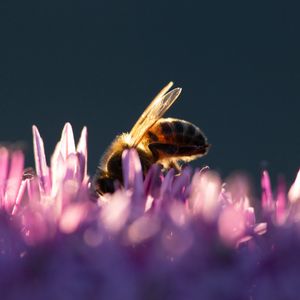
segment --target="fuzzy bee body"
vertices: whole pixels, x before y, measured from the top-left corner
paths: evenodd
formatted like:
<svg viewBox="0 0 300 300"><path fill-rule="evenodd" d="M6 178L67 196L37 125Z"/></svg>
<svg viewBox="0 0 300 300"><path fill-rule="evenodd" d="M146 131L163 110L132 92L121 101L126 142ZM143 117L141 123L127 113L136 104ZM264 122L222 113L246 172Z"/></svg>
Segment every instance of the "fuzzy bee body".
<svg viewBox="0 0 300 300"><path fill-rule="evenodd" d="M179 161L188 162L204 155L208 152L209 145L203 132L195 125L189 122L183 120L171 118L161 118L166 111L179 96L181 89L177 88L167 93L173 83L169 83L154 99L141 116L133 128L130 133L124 133L116 137L102 158L96 172L93 181L93 188L97 194L102 194L115 191L115 181L123 182L122 163L122 154L125 149L134 148L136 149L140 159L144 175L146 174L152 164L159 163L166 169L173 167L179 171L180 169Z"/></svg>

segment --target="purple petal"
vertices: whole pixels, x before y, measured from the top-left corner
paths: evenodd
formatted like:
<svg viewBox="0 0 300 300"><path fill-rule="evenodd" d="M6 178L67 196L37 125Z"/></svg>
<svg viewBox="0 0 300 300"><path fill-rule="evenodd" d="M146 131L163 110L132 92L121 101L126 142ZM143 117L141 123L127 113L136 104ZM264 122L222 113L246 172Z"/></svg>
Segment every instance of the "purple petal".
<svg viewBox="0 0 300 300"><path fill-rule="evenodd" d="M233 206L228 206L222 211L218 220L218 224L219 234L226 244L230 245L235 246L238 240L242 238L245 232L246 220L239 210L234 208Z"/></svg>
<svg viewBox="0 0 300 300"><path fill-rule="evenodd" d="M64 180L66 181L69 180L76 180L79 184L81 181L80 166L78 157L77 155L73 153L68 156L66 163L66 171Z"/></svg>
<svg viewBox="0 0 300 300"><path fill-rule="evenodd" d="M155 164L153 164L150 168L145 178L144 183L144 187L145 193L146 195L150 195L155 198L157 198L159 195L162 182L162 179L161 168L159 165Z"/></svg>
<svg viewBox="0 0 300 300"><path fill-rule="evenodd" d="M174 180L174 176L175 172L174 169L170 169L167 173L162 183L160 195L158 203L155 203L156 208L159 207L160 207L164 204L166 204L172 200L173 200L172 193L172 188Z"/></svg>
<svg viewBox="0 0 300 300"><path fill-rule="evenodd" d="M22 152L20 151L16 151L11 154L10 167L4 198L4 204L6 211L11 212L15 203L19 190L20 185L22 180L24 164L24 156Z"/></svg>
<svg viewBox="0 0 300 300"><path fill-rule="evenodd" d="M192 172L191 168L187 167L183 169L180 175L176 176L174 182L172 190L172 195L173 193L174 197L183 201L185 200L185 196L186 194L185 192L190 183L190 180Z"/></svg>
<svg viewBox="0 0 300 300"><path fill-rule="evenodd" d="M63 160L63 157L60 150L61 148L61 142L58 142L55 147L54 151L51 157L50 164L51 174L53 179L53 173L54 173L58 170L56 170L58 162L58 160Z"/></svg>
<svg viewBox="0 0 300 300"><path fill-rule="evenodd" d="M300 198L300 168L297 174L296 178L290 189L288 193L288 198L291 203L297 203Z"/></svg>
<svg viewBox="0 0 300 300"><path fill-rule="evenodd" d="M139 157L135 149L124 150L122 157L123 169L123 173L124 185L125 189L133 189L140 194L144 194L143 185L143 178L142 169Z"/></svg>
<svg viewBox="0 0 300 300"><path fill-rule="evenodd" d="M77 204L72 204L67 207L63 212L62 216L60 218L59 223L59 227L62 232L69 234L75 231L84 220L86 217L88 213L88 205L85 203L75 203Z"/></svg>
<svg viewBox="0 0 300 300"><path fill-rule="evenodd" d="M75 144L73 132L72 127L70 123L66 123L63 129L60 142L61 149L60 150L64 159L66 160L69 155L75 153Z"/></svg>
<svg viewBox="0 0 300 300"><path fill-rule="evenodd" d="M51 181L49 169L46 162L46 158L44 148L44 144L42 139L36 126L32 126L33 136L34 156L35 160L36 172L39 179L39 184L41 192L41 194L46 196L50 194L51 186Z"/></svg>
<svg viewBox="0 0 300 300"><path fill-rule="evenodd" d="M15 204L12 211L12 215L14 215L18 213L18 210L21 205L25 191L27 187L27 183L26 180L29 180L27 179L25 180L22 180L16 199Z"/></svg>
<svg viewBox="0 0 300 300"><path fill-rule="evenodd" d="M103 206L100 212L100 217L103 225L108 232L113 233L118 232L125 225L130 213L131 204L131 200L128 194L123 190L118 190L113 194L108 194L109 201Z"/></svg>
<svg viewBox="0 0 300 300"><path fill-rule="evenodd" d="M253 207L249 207L245 210L245 214L246 226L249 228L253 228L255 226L256 222L255 214L254 209Z"/></svg>
<svg viewBox="0 0 300 300"><path fill-rule="evenodd" d="M27 191L29 203L32 203L39 202L41 197L40 196L40 192L38 179L39 178L35 177L31 179L27 179L25 180L27 187Z"/></svg>
<svg viewBox="0 0 300 300"><path fill-rule="evenodd" d="M77 153L79 160L80 167L82 178L82 179L86 177L87 175L87 161L88 157L87 146L87 129L85 126L82 130L81 134L77 147Z"/></svg>
<svg viewBox="0 0 300 300"><path fill-rule="evenodd" d="M220 201L220 197L222 185L221 181L217 173L209 171L205 172L199 172L194 174L191 185L191 191L190 196L188 200L189 206L194 214L198 215L199 214L203 216L206 220L210 221L215 219L218 215L222 202Z"/></svg>
<svg viewBox="0 0 300 300"><path fill-rule="evenodd" d="M57 204L59 202L59 207L64 207L72 202L77 201L77 197L79 190L81 187L81 175L79 171L79 162L78 158L76 154L70 154L68 157L67 162L65 162L66 168L66 170L64 178L63 178L60 186L60 190L59 197L57 200Z"/></svg>
<svg viewBox="0 0 300 300"><path fill-rule="evenodd" d="M226 179L226 189L230 194L232 203L242 206L246 205L246 207L249 206L249 201L250 187L248 178L244 173L238 172L228 177L227 181Z"/></svg>
<svg viewBox="0 0 300 300"><path fill-rule="evenodd" d="M262 178L261 177L262 196L262 207L265 213L266 212L270 212L273 208L273 197L272 192L270 179L269 175L267 171L263 171Z"/></svg>
<svg viewBox="0 0 300 300"><path fill-rule="evenodd" d="M66 164L61 153L58 149L60 148L60 143L58 143L51 159L51 170L52 184L52 188L51 193L52 197L56 197L55 196L58 192L66 173Z"/></svg>
<svg viewBox="0 0 300 300"><path fill-rule="evenodd" d="M142 168L138 154L135 149L130 149L124 151L122 155L123 173L124 186L126 190L132 191L132 205L131 218L135 218L140 215L145 211L146 203L146 198L144 192L143 177Z"/></svg>
<svg viewBox="0 0 300 300"><path fill-rule="evenodd" d="M281 176L279 179L277 192L276 203L276 220L277 224L281 224L284 223L286 216L286 205L287 201L286 196L286 187L284 179Z"/></svg>
<svg viewBox="0 0 300 300"><path fill-rule="evenodd" d="M4 196L6 186L7 182L8 171L9 157L9 153L8 149L4 148L5 147L0 147L0 207L2 207L2 203Z"/></svg>
<svg viewBox="0 0 300 300"><path fill-rule="evenodd" d="M90 204L94 206L92 207L96 208L97 207L92 204L96 201L98 200L91 198L93 197L93 193L91 196L90 187L89 177L85 177L82 181L81 184L80 189L79 189L77 198L79 202L85 202L89 201Z"/></svg>
<svg viewBox="0 0 300 300"><path fill-rule="evenodd" d="M43 241L45 238L51 234L49 229L47 225L47 219L40 205L35 205L30 209L29 207L23 212L22 217L22 225L23 229L22 231L25 242L30 245L34 245L38 243Z"/></svg>

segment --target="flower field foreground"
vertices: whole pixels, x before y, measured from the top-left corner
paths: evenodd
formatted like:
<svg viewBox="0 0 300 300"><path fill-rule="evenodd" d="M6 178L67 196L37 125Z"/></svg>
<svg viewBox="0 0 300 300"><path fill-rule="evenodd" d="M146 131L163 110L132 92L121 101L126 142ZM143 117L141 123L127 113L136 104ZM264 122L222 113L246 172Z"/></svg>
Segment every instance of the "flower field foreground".
<svg viewBox="0 0 300 300"><path fill-rule="evenodd" d="M273 193L267 171L262 173L261 209L255 213L249 187L243 176L235 176L224 184L218 174L206 168L193 172L190 168L185 168L180 175L175 175L173 169L162 175L159 166L153 165L144 180L139 159L135 149L123 153L124 186L113 193L94 200L89 188L89 178L87 174L87 129L83 129L76 148L71 125L66 124L48 166L45 155L43 142L37 128L33 127L35 171L24 170L24 157L21 151L0 147L0 299L163 299L223 299L233 300L300 299L300 229L299 224L300 174L287 191L284 182L280 182Z"/></svg>

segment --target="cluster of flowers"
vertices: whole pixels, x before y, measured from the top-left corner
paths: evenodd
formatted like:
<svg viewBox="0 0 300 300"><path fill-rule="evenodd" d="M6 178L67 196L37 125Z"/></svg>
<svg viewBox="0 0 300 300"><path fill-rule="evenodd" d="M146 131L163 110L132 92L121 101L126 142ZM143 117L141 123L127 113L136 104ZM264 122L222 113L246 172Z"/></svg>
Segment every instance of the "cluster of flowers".
<svg viewBox="0 0 300 300"><path fill-rule="evenodd" d="M0 299L207 299L298 299L300 290L300 231L299 224L300 174L287 193L283 180L278 183L276 194L272 192L269 176L266 170L262 176L262 209L258 209L260 222L257 222L247 181L240 175L234 177L224 184L218 174L206 168L194 171L186 167L180 175L175 175L173 169L163 174L158 166L153 165L144 180L137 152L133 149L123 152L124 187L120 187L114 194L107 194L93 202L89 188L89 178L87 174L87 129L83 129L76 148L71 125L66 124L51 159L50 168L47 164L43 142L37 128L33 126L35 172L25 171L23 152L0 147Z"/></svg>

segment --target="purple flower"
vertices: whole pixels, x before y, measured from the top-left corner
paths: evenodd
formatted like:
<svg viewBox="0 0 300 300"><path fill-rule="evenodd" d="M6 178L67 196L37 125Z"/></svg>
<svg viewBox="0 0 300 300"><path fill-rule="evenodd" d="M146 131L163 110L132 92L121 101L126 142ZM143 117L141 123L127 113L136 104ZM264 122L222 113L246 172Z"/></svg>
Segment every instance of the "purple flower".
<svg viewBox="0 0 300 300"><path fill-rule="evenodd" d="M71 124L66 124L49 163L46 159L43 141L37 128L33 125L35 172L24 172L24 157L21 151L11 151L4 147L0 148L0 279L1 299L215 299L297 299L299 291L298 279L300 275L300 236L299 223L300 174L288 191L282 178L278 183L277 188L273 190L267 170L262 173L262 199L254 199L246 177L239 173L223 182L219 175L207 167L194 171L188 167L177 175L172 169L165 173L157 165L153 165L144 179L138 153L133 149L123 151L123 183L114 194L105 194L94 201L90 188L90 181L87 171L87 129L83 128L77 147L75 144ZM261 201L261 209L256 213L253 204Z"/></svg>

